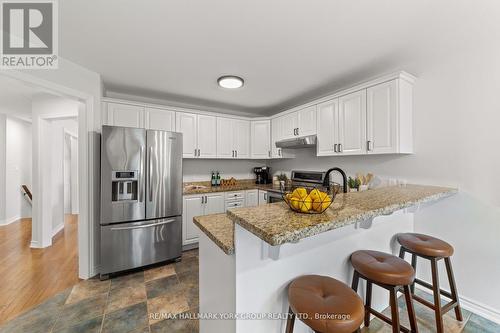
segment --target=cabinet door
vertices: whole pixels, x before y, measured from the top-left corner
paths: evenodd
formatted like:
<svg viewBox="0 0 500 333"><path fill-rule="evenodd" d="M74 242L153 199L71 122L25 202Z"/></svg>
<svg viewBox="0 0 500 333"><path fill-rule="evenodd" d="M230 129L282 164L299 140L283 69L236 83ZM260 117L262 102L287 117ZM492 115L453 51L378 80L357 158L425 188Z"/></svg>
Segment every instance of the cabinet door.
<svg viewBox="0 0 500 333"><path fill-rule="evenodd" d="M397 153L397 100L396 96L397 90L397 80L383 83L367 89L367 147L368 153L373 153L377 154L384 153Z"/></svg>
<svg viewBox="0 0 500 333"><path fill-rule="evenodd" d="M251 126L251 158L264 159L270 158L270 120L265 120L263 121L252 121Z"/></svg>
<svg viewBox="0 0 500 333"><path fill-rule="evenodd" d="M282 156L281 148L277 148L275 143L281 139L281 118L273 118L271 121L271 157L274 158L281 158Z"/></svg>
<svg viewBox="0 0 500 333"><path fill-rule="evenodd" d="M199 234L199 230L197 226L193 222L193 217L198 216L204 215L204 204L202 204L202 195L198 196L184 197L183 218L183 245L194 243L198 241Z"/></svg>
<svg viewBox="0 0 500 333"><path fill-rule="evenodd" d="M212 116L198 115L197 128L197 146L199 150L199 157L206 158L215 158L217 155L217 126L216 117Z"/></svg>
<svg viewBox="0 0 500 333"><path fill-rule="evenodd" d="M233 128L233 119L220 117L217 117L217 158L233 158L234 156Z"/></svg>
<svg viewBox="0 0 500 333"><path fill-rule="evenodd" d="M145 108L145 128L154 130L175 131L175 112L163 109L149 108Z"/></svg>
<svg viewBox="0 0 500 333"><path fill-rule="evenodd" d="M204 215L223 213L224 213L225 209L224 208L225 202L224 193L216 193L218 194L214 194L206 195L206 202L205 206Z"/></svg>
<svg viewBox="0 0 500 333"><path fill-rule="evenodd" d="M246 159L250 158L250 140L251 136L250 129L250 121L242 120L233 120L233 137L234 147L236 154L236 158Z"/></svg>
<svg viewBox="0 0 500 333"><path fill-rule="evenodd" d="M282 119L282 139L287 139L292 138L296 136L296 130L299 126L298 125L298 112L295 112L288 114L281 117Z"/></svg>
<svg viewBox="0 0 500 333"><path fill-rule="evenodd" d="M366 154L366 89L340 97L339 100L339 144L341 144L340 153L345 155L352 154Z"/></svg>
<svg viewBox="0 0 500 333"><path fill-rule="evenodd" d="M124 104L114 103L108 103L107 108L107 119L106 124L113 126L131 127L138 128L144 128L144 107Z"/></svg>
<svg viewBox="0 0 500 333"><path fill-rule="evenodd" d="M267 203L267 191L258 190L258 194L259 198L258 199L258 205L268 204Z"/></svg>
<svg viewBox="0 0 500 333"><path fill-rule="evenodd" d="M317 155L322 156L335 155L334 145L338 143L338 99L335 99L319 104L317 108Z"/></svg>
<svg viewBox="0 0 500 333"><path fill-rule="evenodd" d="M258 204L258 190L247 190L245 194L245 207L250 207L257 206Z"/></svg>
<svg viewBox="0 0 500 333"><path fill-rule="evenodd" d="M313 105L298 111L298 135L301 136L309 135L313 135L317 133L316 120L317 114L316 109L316 105Z"/></svg>
<svg viewBox="0 0 500 333"><path fill-rule="evenodd" d="M177 112L176 115L176 131L183 134L183 158L192 158L197 157L196 151L197 147L197 116L196 114Z"/></svg>

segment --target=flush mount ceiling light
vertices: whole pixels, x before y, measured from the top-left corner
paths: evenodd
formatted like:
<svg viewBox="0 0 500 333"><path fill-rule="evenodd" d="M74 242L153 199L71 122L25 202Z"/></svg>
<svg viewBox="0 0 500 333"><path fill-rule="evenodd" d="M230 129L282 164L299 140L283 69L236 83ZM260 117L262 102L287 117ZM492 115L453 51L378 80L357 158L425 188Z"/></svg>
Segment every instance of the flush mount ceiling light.
<svg viewBox="0 0 500 333"><path fill-rule="evenodd" d="M236 89L241 87L244 85L244 81L241 77L230 75L226 75L228 76L223 76L219 77L217 81L218 85L224 88L231 89Z"/></svg>

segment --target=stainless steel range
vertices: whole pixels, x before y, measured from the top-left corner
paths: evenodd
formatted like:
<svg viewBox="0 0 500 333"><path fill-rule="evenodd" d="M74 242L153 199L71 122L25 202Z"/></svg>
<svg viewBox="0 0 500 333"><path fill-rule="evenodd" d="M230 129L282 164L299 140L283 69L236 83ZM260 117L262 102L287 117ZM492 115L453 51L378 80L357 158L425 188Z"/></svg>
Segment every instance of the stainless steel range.
<svg viewBox="0 0 500 333"><path fill-rule="evenodd" d="M101 252L100 273L102 279L111 273L139 267L181 257L182 246L182 134L172 132L108 126L103 126L101 145Z"/></svg>
<svg viewBox="0 0 500 333"><path fill-rule="evenodd" d="M325 180L326 172L312 171L291 171L291 185L284 189L280 188L273 188L266 191L268 192L267 199L268 203L283 201L283 191L291 191L296 188L301 187L322 187Z"/></svg>

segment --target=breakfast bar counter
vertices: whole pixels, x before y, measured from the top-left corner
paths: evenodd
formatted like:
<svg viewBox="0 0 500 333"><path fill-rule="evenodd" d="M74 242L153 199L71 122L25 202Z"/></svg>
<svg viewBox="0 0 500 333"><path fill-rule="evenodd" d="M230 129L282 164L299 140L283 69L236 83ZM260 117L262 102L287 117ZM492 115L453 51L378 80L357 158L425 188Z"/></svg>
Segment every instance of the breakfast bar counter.
<svg viewBox="0 0 500 333"><path fill-rule="evenodd" d="M301 275L314 274L331 276L350 285L352 278L352 269L349 258L354 251L364 249L381 251L397 255L399 249L395 241L395 234L402 232L414 232L414 212L433 202L456 193L457 189L431 186L408 185L375 189L362 192L339 194L332 205L322 214L302 214L291 211L285 203L276 203L253 207L233 209L224 214L195 217L194 222L201 230L199 241L199 260L200 312L218 316L222 319L200 320L200 332L249 332L283 332L285 323L284 317L288 311L287 287L291 280ZM373 290L372 307L380 311L389 305L387 296L383 291ZM305 333L310 331L298 320L293 333Z"/></svg>

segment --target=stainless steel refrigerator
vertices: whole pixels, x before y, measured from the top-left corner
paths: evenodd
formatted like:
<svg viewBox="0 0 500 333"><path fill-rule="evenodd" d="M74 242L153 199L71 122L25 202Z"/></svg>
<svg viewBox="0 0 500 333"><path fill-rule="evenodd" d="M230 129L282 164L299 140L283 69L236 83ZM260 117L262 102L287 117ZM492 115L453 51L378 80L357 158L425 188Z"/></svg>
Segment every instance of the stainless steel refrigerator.
<svg viewBox="0 0 500 333"><path fill-rule="evenodd" d="M105 278L111 273L126 270L181 257L182 242L182 133L109 126L103 126L101 141L101 173L100 270L101 278Z"/></svg>

